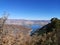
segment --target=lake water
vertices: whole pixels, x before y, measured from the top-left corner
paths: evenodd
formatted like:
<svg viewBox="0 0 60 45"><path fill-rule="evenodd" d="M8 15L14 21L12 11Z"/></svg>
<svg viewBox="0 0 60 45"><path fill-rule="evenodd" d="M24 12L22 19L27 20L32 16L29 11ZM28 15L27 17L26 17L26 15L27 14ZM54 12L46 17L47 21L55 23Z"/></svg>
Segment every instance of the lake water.
<svg viewBox="0 0 60 45"><path fill-rule="evenodd" d="M41 26L37 24L33 24L35 25L31 25L30 27L32 30L30 34L34 33L37 29L41 28L43 26Z"/></svg>
<svg viewBox="0 0 60 45"><path fill-rule="evenodd" d="M33 29L32 30L30 33L30 34L34 33L37 29L41 28L43 26L36 24L32 24L34 25L24 25L25 27Z"/></svg>

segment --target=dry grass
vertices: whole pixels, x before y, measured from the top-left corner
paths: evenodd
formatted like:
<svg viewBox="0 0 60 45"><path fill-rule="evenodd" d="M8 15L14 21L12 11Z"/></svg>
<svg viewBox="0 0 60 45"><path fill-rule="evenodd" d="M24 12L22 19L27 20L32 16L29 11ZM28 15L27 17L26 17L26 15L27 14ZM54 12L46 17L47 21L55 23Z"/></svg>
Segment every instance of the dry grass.
<svg viewBox="0 0 60 45"><path fill-rule="evenodd" d="M55 31L51 32L50 31L47 35L46 33L39 35L40 36L35 35L31 37L30 35L29 37L29 33L28 35L30 28L29 30L24 27L15 25L5 25L4 27L3 23L4 25L4 21L2 21L3 22L1 27L0 25L0 45L59 45L57 43L57 39L56 32ZM3 20L3 19L2 18L2 20ZM23 30L23 31L22 32L22 30ZM25 32L26 32L26 33L25 34Z"/></svg>
<svg viewBox="0 0 60 45"><path fill-rule="evenodd" d="M6 35L3 35L3 39L2 37L3 41L3 45L58 45L56 41L57 41L56 33L54 32L50 32L47 34L45 33L42 35L37 36L37 35L31 37L27 34L28 35L23 35L25 34L21 32L17 34L15 38L14 34L10 34L10 33Z"/></svg>

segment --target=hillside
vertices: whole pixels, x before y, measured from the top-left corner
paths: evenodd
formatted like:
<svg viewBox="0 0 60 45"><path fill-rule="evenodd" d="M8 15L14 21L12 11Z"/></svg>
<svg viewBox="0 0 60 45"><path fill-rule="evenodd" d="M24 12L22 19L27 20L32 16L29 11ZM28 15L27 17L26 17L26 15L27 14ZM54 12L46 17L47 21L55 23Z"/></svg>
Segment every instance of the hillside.
<svg viewBox="0 0 60 45"><path fill-rule="evenodd" d="M24 26L23 25L25 25L25 23L23 24L23 22L25 22L26 21L26 22L30 22L30 21L27 21L25 20L25 21L21 21L21 24L23 24L23 25L18 25L20 23L19 20L18 21L15 19L16 20L6 21L6 17L0 19L0 45L60 45L60 35L59 34L60 34L60 19L57 19L57 18L53 18L50 20L51 22L47 23L46 25L45 23L43 24L44 26L41 27L42 28L36 29L36 31L30 36L30 33L29 32L32 30L31 29ZM32 23L28 23L26 25L32 25ZM33 24L37 24L36 21L32 21L32 22L35 22ZM37 22L40 22L40 21L37 21ZM10 24L9 22L11 22ZM45 21L42 21L45 22ZM5 21L6 21L6 22ZM16 22L15 22L16 21ZM8 22L8 23L7 23ZM9 24L8 23L9 23ZM39 24L39 23L38 24ZM44 24L45 24L45 25Z"/></svg>
<svg viewBox="0 0 60 45"><path fill-rule="evenodd" d="M13 32L15 35L21 32L25 34L30 34L28 33L32 30L31 29L20 25L7 25L5 24L3 29L5 33L5 31L7 31L11 33L13 30Z"/></svg>
<svg viewBox="0 0 60 45"><path fill-rule="evenodd" d="M60 45L60 19L54 18L52 18L51 21L52 22L48 24L37 30L32 34L32 38L33 36L35 40L36 40L34 45L36 44L37 45ZM37 36L37 37L36 38L36 36Z"/></svg>

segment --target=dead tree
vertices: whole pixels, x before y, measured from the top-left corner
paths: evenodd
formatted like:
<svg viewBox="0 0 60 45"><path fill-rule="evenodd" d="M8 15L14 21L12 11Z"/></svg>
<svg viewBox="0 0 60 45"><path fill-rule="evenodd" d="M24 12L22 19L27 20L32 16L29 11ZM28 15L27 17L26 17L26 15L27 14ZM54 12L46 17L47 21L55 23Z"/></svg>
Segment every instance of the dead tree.
<svg viewBox="0 0 60 45"><path fill-rule="evenodd" d="M5 22L7 19L8 15L4 15L4 16L0 18L0 45L4 45L2 43L3 39L2 41L3 31L3 27L5 23Z"/></svg>

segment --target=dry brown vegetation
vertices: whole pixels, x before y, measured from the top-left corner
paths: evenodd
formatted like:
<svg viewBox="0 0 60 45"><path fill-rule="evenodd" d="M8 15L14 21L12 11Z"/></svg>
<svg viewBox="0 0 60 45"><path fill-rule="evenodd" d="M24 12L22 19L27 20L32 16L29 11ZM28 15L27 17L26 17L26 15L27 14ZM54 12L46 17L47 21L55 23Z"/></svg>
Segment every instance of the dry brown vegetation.
<svg viewBox="0 0 60 45"><path fill-rule="evenodd" d="M45 33L38 36L36 35L33 36L31 41L31 45L58 45L57 40L56 32L54 30L53 32L49 32L48 34Z"/></svg>
<svg viewBox="0 0 60 45"><path fill-rule="evenodd" d="M23 27L24 26L12 25L4 25L4 21L5 22L7 17L3 18L5 19L1 18L0 23L0 45L58 45L57 42L57 38L55 29L53 32L46 33L48 34L44 33L38 36L37 35L31 36L29 34L29 30L31 29L27 28ZM1 22L2 22L2 23L1 24Z"/></svg>
<svg viewBox="0 0 60 45"><path fill-rule="evenodd" d="M28 42L27 40L29 40L29 34L28 33L30 32L28 31L32 29L30 29L22 26L16 25L6 25L4 24L6 20L7 16L5 19L5 16L3 20L3 18L1 18L0 23L0 45L22 45Z"/></svg>

